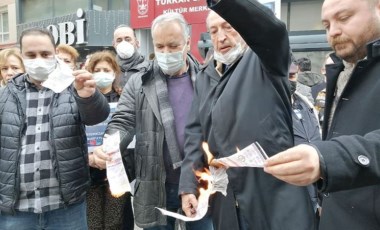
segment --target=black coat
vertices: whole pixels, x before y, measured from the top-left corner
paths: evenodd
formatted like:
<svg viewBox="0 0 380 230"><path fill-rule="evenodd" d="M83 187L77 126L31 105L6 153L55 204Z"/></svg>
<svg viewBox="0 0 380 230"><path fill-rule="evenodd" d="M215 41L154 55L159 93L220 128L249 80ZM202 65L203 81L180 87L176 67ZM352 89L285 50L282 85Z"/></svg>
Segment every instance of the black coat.
<svg viewBox="0 0 380 230"><path fill-rule="evenodd" d="M197 184L192 170L205 167L203 160L203 154L200 147L202 141L206 141L217 158L228 156L252 143L257 141L270 156L293 146L293 138L291 112L290 93L288 85L288 68L290 59L288 35L285 26L280 20L276 19L268 9L256 1L240 0L222 0L211 8L227 20L241 35L250 47L239 61L234 64L220 77L215 70L214 61L198 74L193 104L186 129L185 158L182 167L179 192L196 194ZM280 181L270 175L263 172L262 168L228 168L229 183L228 194L225 198L217 192L211 205L213 219L217 229L238 229L236 215L236 200L244 217L248 221L249 229L270 230L309 230L315 228L312 205L306 188L293 186Z"/></svg>
<svg viewBox="0 0 380 230"><path fill-rule="evenodd" d="M320 181L321 189L325 194L322 206L322 213L320 229L329 230L343 229L348 230L376 230L380 229L380 127L380 76L380 40L368 45L368 52L367 59L358 62L338 102L330 129L328 130L329 115L331 110L337 79L344 66L341 62L327 66L327 78L325 120L323 127L323 139L330 141L318 142L314 143L323 157L324 167L324 180Z"/></svg>

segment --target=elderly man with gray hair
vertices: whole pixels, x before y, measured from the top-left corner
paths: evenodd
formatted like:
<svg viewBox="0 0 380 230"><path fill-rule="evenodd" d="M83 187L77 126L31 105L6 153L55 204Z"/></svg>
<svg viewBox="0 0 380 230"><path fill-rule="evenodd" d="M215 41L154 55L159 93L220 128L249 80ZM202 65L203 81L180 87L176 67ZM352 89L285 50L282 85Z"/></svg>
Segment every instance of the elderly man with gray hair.
<svg viewBox="0 0 380 230"><path fill-rule="evenodd" d="M168 13L159 16L153 21L151 29L156 60L150 62L149 68L134 75L129 79L121 96L115 113L107 128L106 133L111 134L119 130L121 139L120 149L124 149L132 140L133 136L136 135L135 155L134 159L135 169L136 178L134 203L135 221L136 225L145 229L175 229L175 219L164 216L154 207L162 208L175 212L181 209L181 204L178 194L178 190L181 164L184 156L184 131L187 118L193 98L193 86L199 67L197 62L188 52L190 48L190 38L188 24L180 13ZM211 218L205 217L204 219L186 224L188 229L213 229ZM101 168L105 168L105 162L109 160L109 155L100 148L95 151L96 158L95 162Z"/></svg>

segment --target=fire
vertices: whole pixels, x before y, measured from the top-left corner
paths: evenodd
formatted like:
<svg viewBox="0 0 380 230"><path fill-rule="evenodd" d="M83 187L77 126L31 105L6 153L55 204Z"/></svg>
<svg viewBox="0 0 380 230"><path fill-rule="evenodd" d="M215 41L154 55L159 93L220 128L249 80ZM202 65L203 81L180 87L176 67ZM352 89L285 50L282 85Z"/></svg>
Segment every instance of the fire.
<svg viewBox="0 0 380 230"><path fill-rule="evenodd" d="M224 167L224 165L217 162L215 159L214 155L210 152L208 144L205 142L203 142L202 145L202 147L204 151L206 154L207 162L209 166L212 166L217 168L222 167Z"/></svg>

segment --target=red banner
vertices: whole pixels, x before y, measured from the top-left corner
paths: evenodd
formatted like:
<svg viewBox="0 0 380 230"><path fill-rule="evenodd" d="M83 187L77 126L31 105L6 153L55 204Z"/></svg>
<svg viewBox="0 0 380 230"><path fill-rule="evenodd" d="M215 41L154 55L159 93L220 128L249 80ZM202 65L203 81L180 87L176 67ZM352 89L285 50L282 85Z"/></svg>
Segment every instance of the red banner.
<svg viewBox="0 0 380 230"><path fill-rule="evenodd" d="M151 24L155 17L164 13L171 12L177 12L182 14L185 18L189 24L204 24L209 10L206 3L206 0L130 0L131 18L131 26L136 29L145 28L150 28Z"/></svg>

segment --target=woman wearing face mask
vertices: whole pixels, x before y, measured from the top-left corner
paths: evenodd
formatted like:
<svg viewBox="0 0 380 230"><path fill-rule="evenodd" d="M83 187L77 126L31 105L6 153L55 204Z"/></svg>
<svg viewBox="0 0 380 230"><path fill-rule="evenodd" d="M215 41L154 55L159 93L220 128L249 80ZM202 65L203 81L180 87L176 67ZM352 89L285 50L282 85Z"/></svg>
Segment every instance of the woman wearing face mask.
<svg viewBox="0 0 380 230"><path fill-rule="evenodd" d="M5 49L1 51L0 52L0 69L1 77L0 86L2 87L6 85L8 81L18 74L23 73L25 72L25 68L23 63L22 58L18 50L14 48L10 48L12 49Z"/></svg>
<svg viewBox="0 0 380 230"><path fill-rule="evenodd" d="M106 176L106 170L99 170L96 165L92 153L89 153L89 162L92 182L92 186L87 195L87 207L88 223L89 229L133 229L133 214L129 193L117 198L112 197L110 191L108 182ZM115 55L109 51L102 51L92 54L87 67L87 70L93 74L93 77L99 89L107 99L109 103L118 101L119 97L118 91L120 90L118 81L120 74L120 69L115 59ZM128 209L130 211L124 211Z"/></svg>

